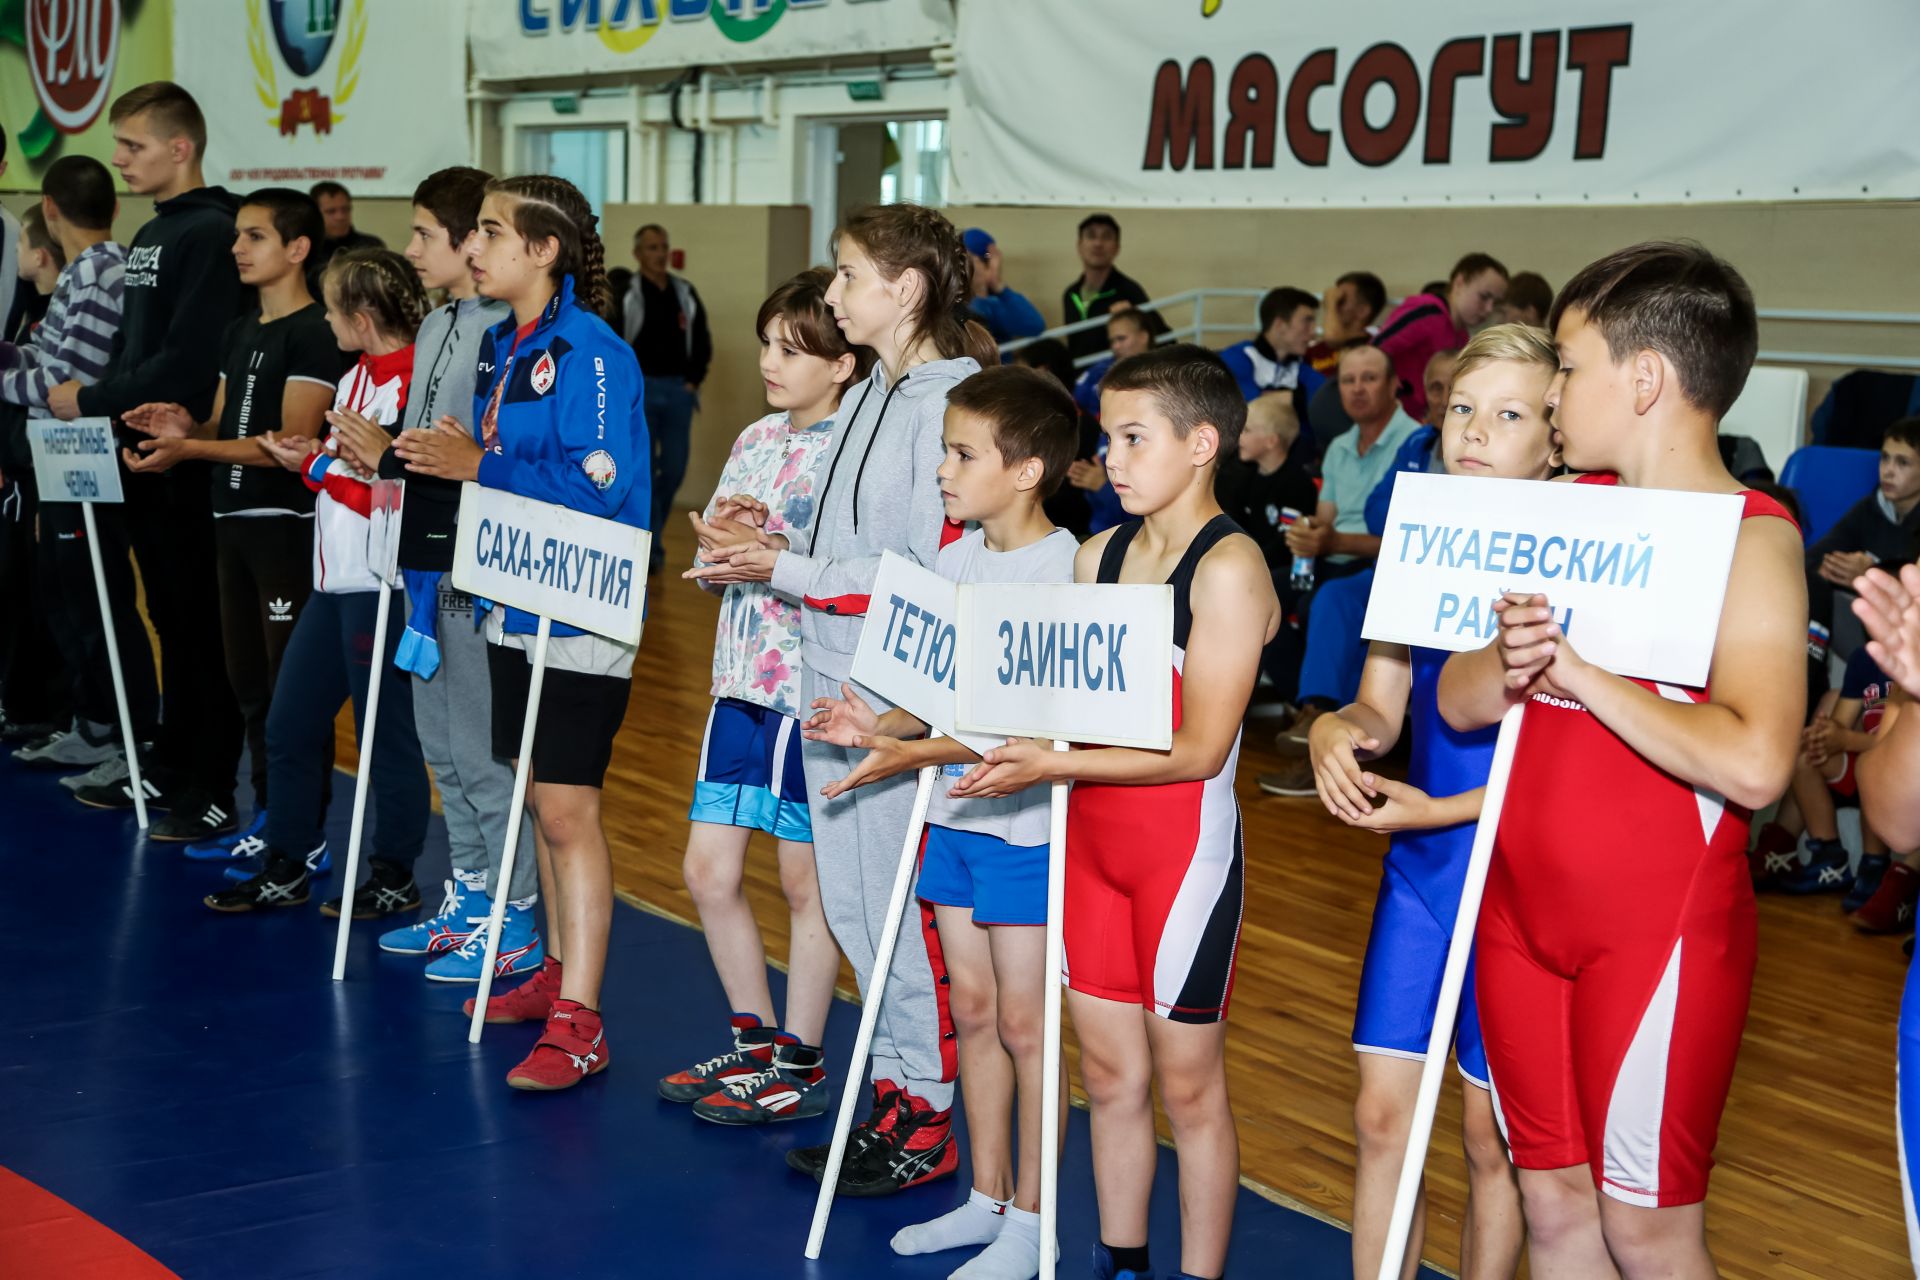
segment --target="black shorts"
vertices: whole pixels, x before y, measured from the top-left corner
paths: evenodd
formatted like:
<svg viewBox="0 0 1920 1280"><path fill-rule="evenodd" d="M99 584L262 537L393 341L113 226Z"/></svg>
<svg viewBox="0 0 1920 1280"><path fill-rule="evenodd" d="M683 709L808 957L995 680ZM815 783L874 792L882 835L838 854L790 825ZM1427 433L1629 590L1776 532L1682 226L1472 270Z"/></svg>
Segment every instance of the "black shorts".
<svg viewBox="0 0 1920 1280"><path fill-rule="evenodd" d="M625 716L632 679L548 668L545 674L532 751L533 779L541 783L603 787L615 739ZM489 644L488 655L492 702L492 752L497 757L510 761L519 755L532 671L529 653L517 647Z"/></svg>

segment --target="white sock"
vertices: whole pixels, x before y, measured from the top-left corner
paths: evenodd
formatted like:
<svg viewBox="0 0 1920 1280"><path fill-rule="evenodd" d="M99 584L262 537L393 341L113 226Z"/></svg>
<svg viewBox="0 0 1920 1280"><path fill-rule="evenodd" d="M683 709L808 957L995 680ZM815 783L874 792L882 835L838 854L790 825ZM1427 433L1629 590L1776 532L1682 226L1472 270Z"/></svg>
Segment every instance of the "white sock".
<svg viewBox="0 0 1920 1280"><path fill-rule="evenodd" d="M902 1255L916 1255L990 1243L999 1235L1006 1220L1007 1206L975 1188L965 1203L948 1213L927 1222L908 1226L896 1233L890 1242L894 1251Z"/></svg>
<svg viewBox="0 0 1920 1280"><path fill-rule="evenodd" d="M487 871L467 871L455 869L453 873L455 878L467 889L483 893L487 892L488 876Z"/></svg>
<svg viewBox="0 0 1920 1280"><path fill-rule="evenodd" d="M523 899L509 900L509 906L518 910L529 910L539 901L537 892Z"/></svg>
<svg viewBox="0 0 1920 1280"><path fill-rule="evenodd" d="M949 1280L1034 1280L1040 1272L1040 1252L1039 1215L1007 1205L1002 1228L997 1238L980 1253L949 1275Z"/></svg>

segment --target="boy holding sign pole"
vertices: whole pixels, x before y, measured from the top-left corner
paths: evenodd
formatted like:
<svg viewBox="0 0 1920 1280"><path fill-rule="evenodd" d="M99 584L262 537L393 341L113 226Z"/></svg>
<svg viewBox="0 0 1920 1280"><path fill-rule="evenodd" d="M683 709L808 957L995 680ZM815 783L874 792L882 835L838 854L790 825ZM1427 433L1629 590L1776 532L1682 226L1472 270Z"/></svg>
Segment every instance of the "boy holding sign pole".
<svg viewBox="0 0 1920 1280"><path fill-rule="evenodd" d="M1352 826L1392 834L1366 951L1353 1034L1360 1081L1354 1112L1358 1151L1352 1248L1355 1276L1377 1276L1444 968L1494 748L1495 729L1456 733L1440 720L1434 696L1447 651L1375 640L1369 652L1355 703L1317 719L1309 732L1309 756L1321 800L1335 817ZM1450 390L1442 399L1441 453L1446 474L1545 481L1559 461L1544 397L1558 366L1552 340L1544 330L1505 324L1481 332L1461 354ZM1505 1280L1515 1273L1523 1240L1519 1199L1491 1103L1478 1023L1469 988L1461 1009L1456 1043L1469 1178L1468 1213L1463 1223L1460 1272L1468 1280ZM1378 775L1362 764L1390 751L1410 720L1413 764L1405 784ZM1404 1265L1408 1277L1418 1272L1424 1225L1417 1210Z"/></svg>
<svg viewBox="0 0 1920 1280"><path fill-rule="evenodd" d="M480 485L645 529L649 521L651 452L642 405L641 377L633 350L599 317L608 290L596 217L577 187L563 179L536 174L489 183L470 255L478 291L513 308L482 343L482 366L490 375L476 386L472 432L450 417L402 433L394 448L409 472ZM487 619L494 754L518 762L528 715L534 716L528 799L534 818L546 920L547 963L520 987L486 999L487 1021L543 1021L546 1030L527 1057L506 1075L509 1086L538 1092L565 1089L605 1069L610 1060L598 1009L613 902L611 858L601 816L601 790L629 698L635 648L558 622L550 624L519 609L496 607ZM537 677L542 697L529 707Z"/></svg>
<svg viewBox="0 0 1920 1280"><path fill-rule="evenodd" d="M1147 1218L1156 1158L1152 1088L1158 1076L1179 1152L1183 1276L1202 1280L1223 1275L1238 1181L1238 1143L1227 1097L1223 1051L1244 895L1243 849L1233 785L1241 727L1265 647L1280 626L1280 609L1261 550L1224 515L1213 494L1216 465L1235 451L1247 407L1230 370L1214 353L1179 343L1120 362L1103 382L1101 423L1109 443L1107 470L1115 491L1135 519L1082 545L1075 562L1075 581L1166 583L1174 587L1173 746L1168 752L1115 748L1059 752L1032 740L995 748L951 791L955 797L994 798L1046 783L1073 782L1067 822L1064 936L1068 1003L1082 1048L1081 1069L1090 1104L1100 1231L1093 1272L1104 1280L1149 1276Z"/></svg>
<svg viewBox="0 0 1920 1280"><path fill-rule="evenodd" d="M897 1232L891 1246L903 1256L985 1245L983 1251L951 1274L958 1280L1029 1280L1040 1271L1042 1249L1057 1247L1040 1239L1041 1098L1050 807L1048 791L1038 787L999 799L956 800L937 784L929 811L917 897L933 907L948 973L974 1182L968 1199L951 1212ZM1041 505L1064 481L1078 443L1078 412L1064 387L1037 370L1011 364L980 372L950 392L944 425L945 459L938 472L947 518L978 527L940 551L935 566L943 577L966 583L1069 583L1079 545L1070 533L1052 526ZM924 738L928 726L899 707L879 714L847 684L841 700L817 699L806 737L866 753L848 775L822 790L827 799L929 765L942 766L949 786L980 758L953 737ZM904 627L896 610L876 610L876 626ZM1017 1128L1019 1159L1017 1175L1007 1138Z"/></svg>
<svg viewBox="0 0 1920 1280"><path fill-rule="evenodd" d="M1694 690L1618 676L1582 660L1556 622L1547 596L1510 594L1498 601L1499 633L1488 647L1451 657L1440 680L1439 708L1453 729L1472 732L1525 705L1510 781L1516 801L1502 813L1476 936L1477 995L1492 1084L1520 1176L1532 1266L1537 1274L1708 1277L1718 1274L1705 1242L1703 1205L1714 1144L1745 1020L1756 955L1755 909L1744 856L1750 813L1780 796L1792 773L1804 711L1805 592L1800 533L1777 502L1742 487L1720 461L1716 426L1743 386L1758 343L1751 291L1733 268L1695 244L1647 243L1619 251L1587 267L1560 293L1551 316L1561 367L1547 395L1567 463L1586 482L1743 496L1744 507L1706 688Z"/></svg>

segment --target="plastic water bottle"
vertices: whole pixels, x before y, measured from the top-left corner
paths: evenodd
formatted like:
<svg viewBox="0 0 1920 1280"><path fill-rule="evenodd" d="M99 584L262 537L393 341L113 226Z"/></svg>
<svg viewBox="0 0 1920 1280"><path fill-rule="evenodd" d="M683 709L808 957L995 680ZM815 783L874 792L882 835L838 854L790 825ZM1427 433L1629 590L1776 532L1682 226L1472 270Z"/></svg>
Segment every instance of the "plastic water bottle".
<svg viewBox="0 0 1920 1280"><path fill-rule="evenodd" d="M1312 590L1315 582L1315 556L1293 556L1289 585L1297 594ZM1280 513L1280 523L1283 529L1290 527L1305 518L1297 509L1283 508Z"/></svg>

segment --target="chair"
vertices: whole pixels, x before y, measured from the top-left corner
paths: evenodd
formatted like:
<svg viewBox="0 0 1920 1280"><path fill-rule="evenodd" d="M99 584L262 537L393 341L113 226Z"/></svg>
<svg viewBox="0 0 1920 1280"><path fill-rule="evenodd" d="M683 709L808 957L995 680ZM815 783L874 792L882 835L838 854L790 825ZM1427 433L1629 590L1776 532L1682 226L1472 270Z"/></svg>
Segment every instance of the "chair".
<svg viewBox="0 0 1920 1280"><path fill-rule="evenodd" d="M1751 370L1743 392L1721 421L1721 433L1747 436L1759 444L1770 469L1780 476L1790 455L1804 443L1809 377L1804 369L1756 367Z"/></svg>
<svg viewBox="0 0 1920 1280"><path fill-rule="evenodd" d="M1780 474L1780 483L1795 492L1802 505L1805 541L1810 545L1824 535L1850 507L1875 490L1878 480L1878 451L1808 444L1792 452Z"/></svg>

